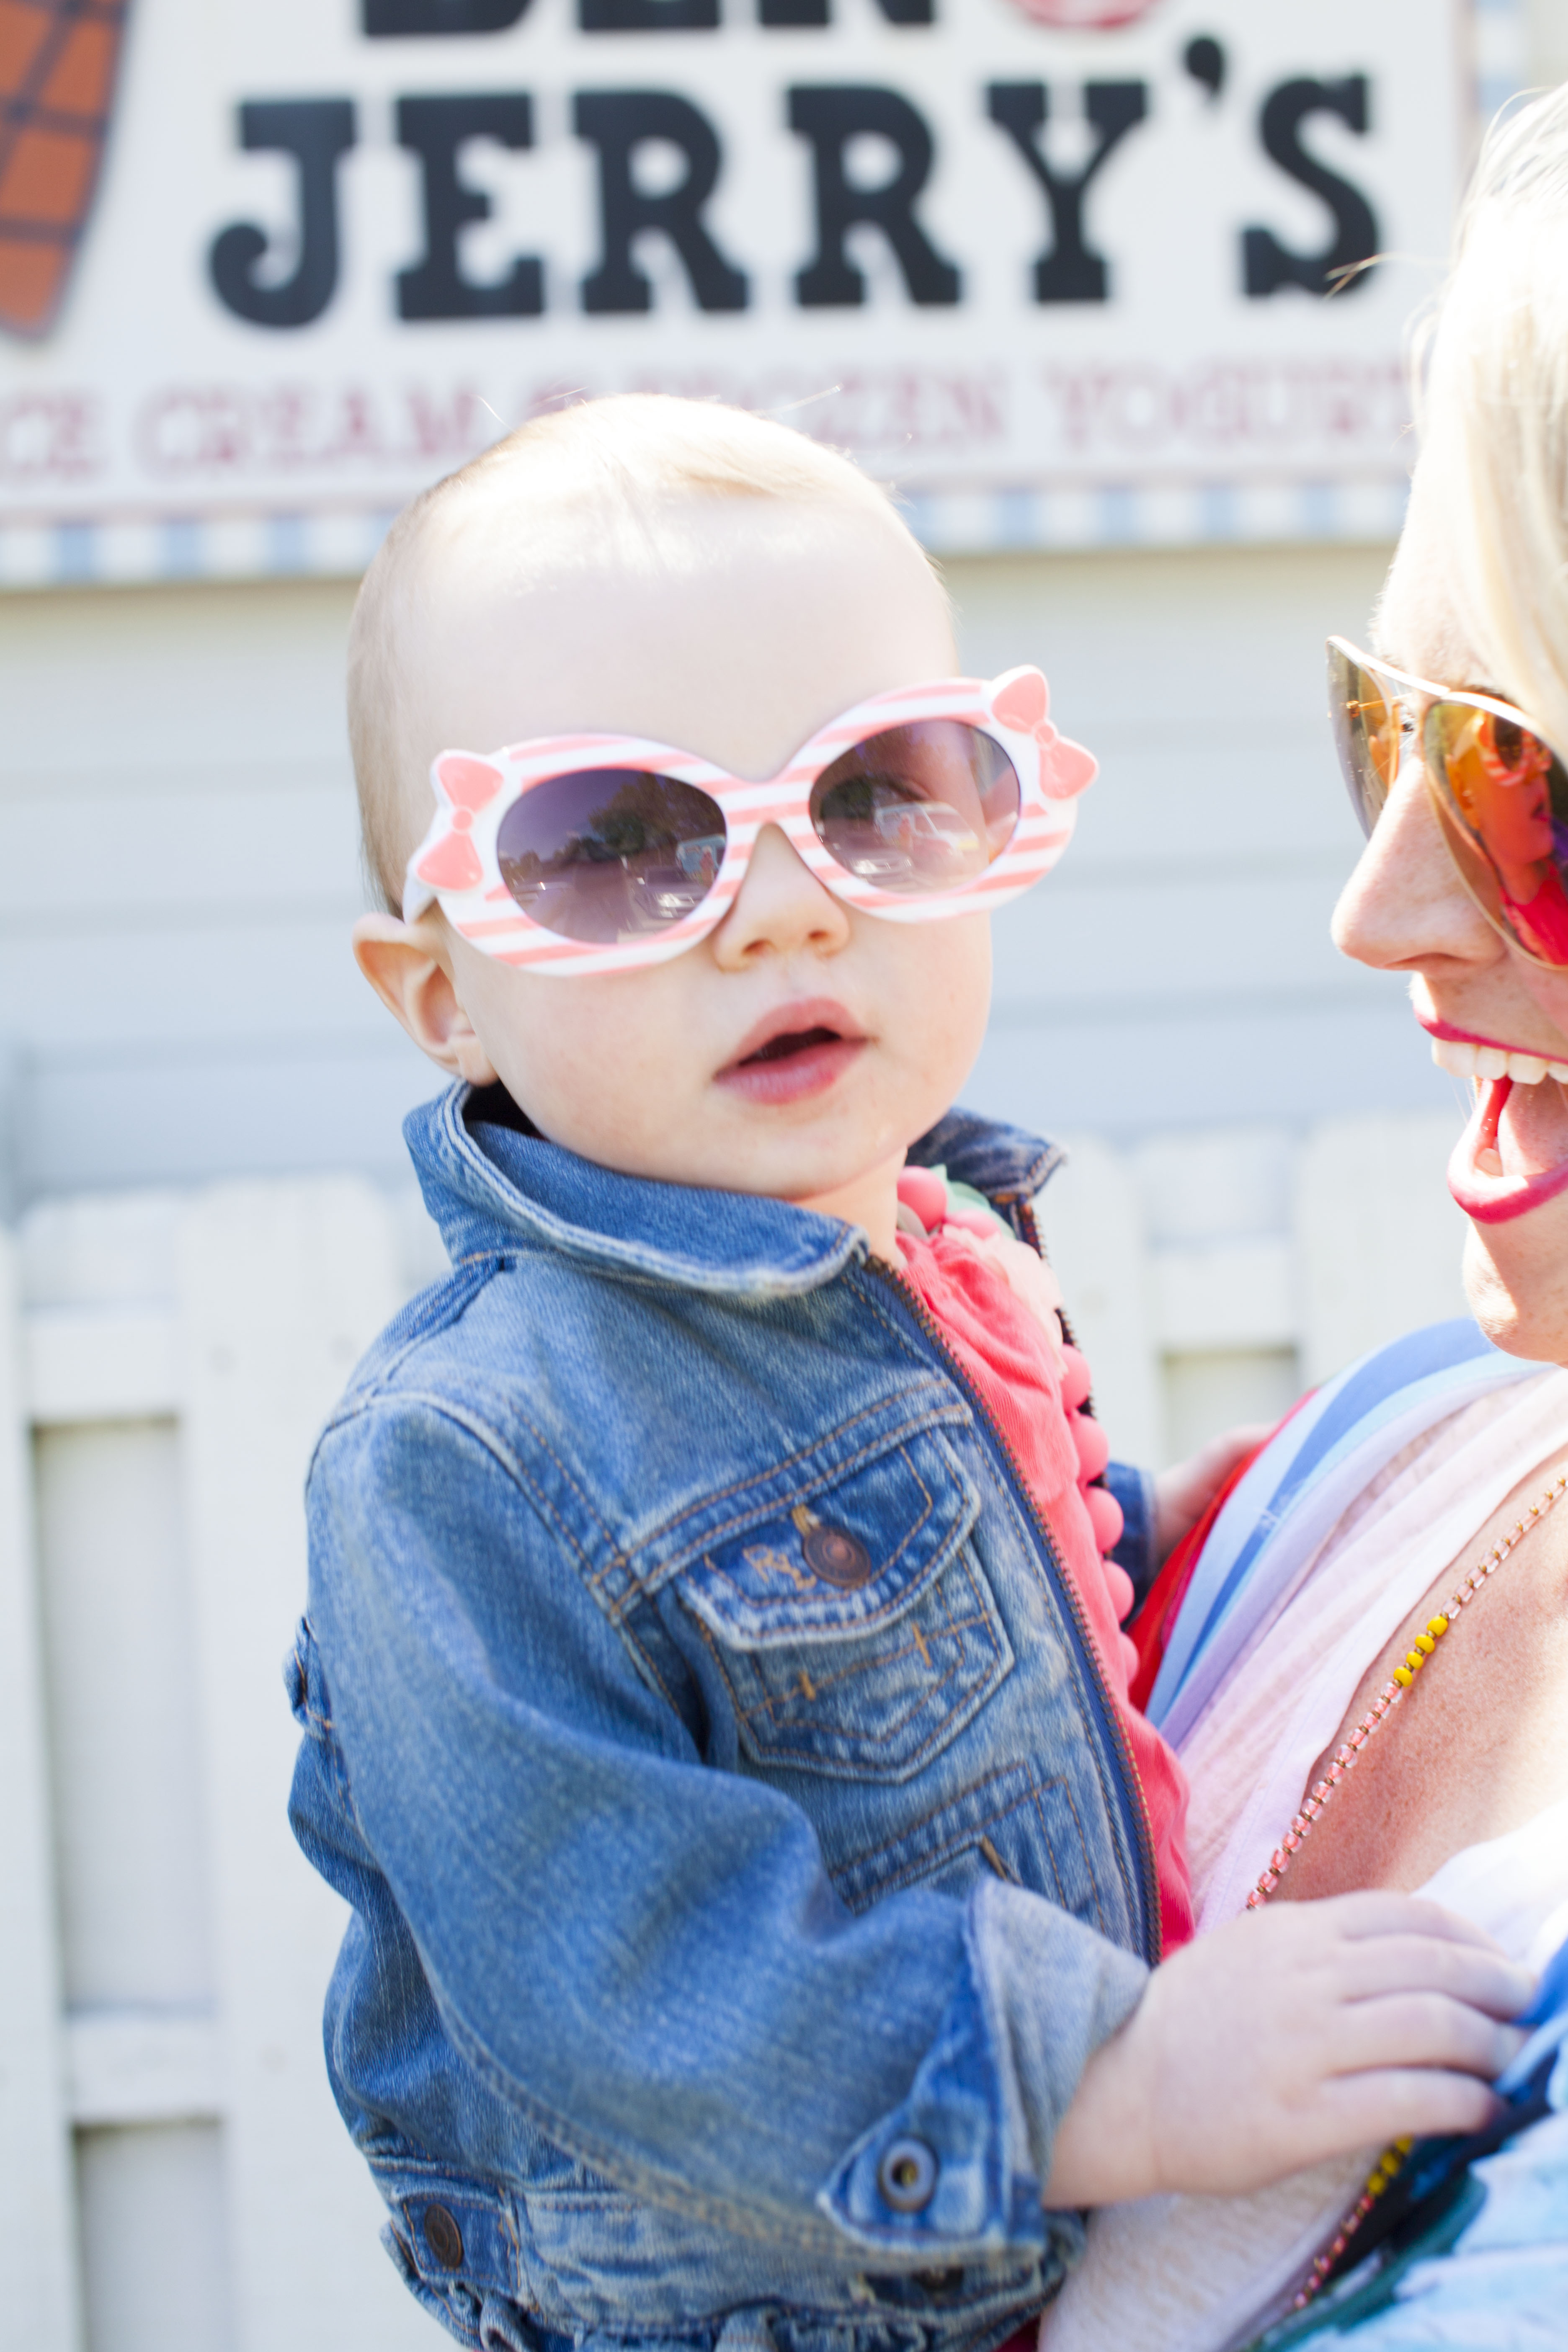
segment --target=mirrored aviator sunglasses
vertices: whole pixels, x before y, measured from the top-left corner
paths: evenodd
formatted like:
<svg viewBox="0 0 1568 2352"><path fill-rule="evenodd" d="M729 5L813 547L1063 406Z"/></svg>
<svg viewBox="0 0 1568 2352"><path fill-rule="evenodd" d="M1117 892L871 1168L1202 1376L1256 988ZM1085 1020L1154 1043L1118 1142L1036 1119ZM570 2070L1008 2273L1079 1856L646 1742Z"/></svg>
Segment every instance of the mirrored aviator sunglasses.
<svg viewBox="0 0 1568 2352"><path fill-rule="evenodd" d="M1427 792L1452 862L1467 891L1493 927L1529 961L1554 972L1568 971L1568 769L1545 740L1510 706L1485 695L1458 692L1406 675L1358 652L1343 639L1330 638L1328 648L1331 717L1341 765L1357 820L1369 838L1397 779L1405 751L1418 740Z"/></svg>

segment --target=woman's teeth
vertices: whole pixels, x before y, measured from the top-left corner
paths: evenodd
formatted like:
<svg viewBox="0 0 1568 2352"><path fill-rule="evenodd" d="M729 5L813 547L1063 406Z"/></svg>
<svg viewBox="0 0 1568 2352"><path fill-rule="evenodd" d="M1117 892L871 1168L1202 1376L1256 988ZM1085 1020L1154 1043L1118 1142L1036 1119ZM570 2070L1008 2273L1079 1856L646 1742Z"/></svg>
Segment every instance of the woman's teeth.
<svg viewBox="0 0 1568 2352"><path fill-rule="evenodd" d="M1506 1077L1526 1086L1535 1086L1548 1076L1568 1084L1568 1062L1552 1061L1530 1054L1464 1042L1435 1038L1432 1042L1432 1056L1437 1066L1460 1077L1490 1080Z"/></svg>

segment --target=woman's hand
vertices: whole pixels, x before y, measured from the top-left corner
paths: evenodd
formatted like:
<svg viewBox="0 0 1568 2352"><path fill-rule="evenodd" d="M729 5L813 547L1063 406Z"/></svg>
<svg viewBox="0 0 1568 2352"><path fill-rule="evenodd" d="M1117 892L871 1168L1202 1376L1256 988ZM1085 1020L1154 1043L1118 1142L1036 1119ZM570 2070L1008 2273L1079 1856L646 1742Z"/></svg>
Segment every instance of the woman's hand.
<svg viewBox="0 0 1568 2352"><path fill-rule="evenodd" d="M1382 2146L1399 2137L1477 2131L1491 2119L1498 2104L1488 2085L1522 2043L1523 2032L1505 2022L1531 1999L1534 1981L1480 1931L1431 1902L1378 1890L1268 1909L1231 1922L1157 1968L1136 2011L1090 2060L1058 2134L1045 2202L1052 2208L1091 2206L1165 2191L1235 2193L1258 2188L1328 2157Z"/></svg>
<svg viewBox="0 0 1568 2352"><path fill-rule="evenodd" d="M1238 1465L1271 1435L1274 1423L1242 1424L1221 1434L1184 1462L1156 1475L1156 1544L1161 1564L1200 1518L1215 1494Z"/></svg>

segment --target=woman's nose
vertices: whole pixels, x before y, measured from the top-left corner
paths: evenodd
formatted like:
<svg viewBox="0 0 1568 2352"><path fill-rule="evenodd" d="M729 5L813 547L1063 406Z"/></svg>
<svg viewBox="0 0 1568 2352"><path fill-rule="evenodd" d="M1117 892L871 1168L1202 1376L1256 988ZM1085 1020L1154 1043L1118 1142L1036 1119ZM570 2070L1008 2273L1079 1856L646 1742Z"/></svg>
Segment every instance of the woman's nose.
<svg viewBox="0 0 1568 2352"><path fill-rule="evenodd" d="M1447 852L1419 762L1407 763L1335 908L1331 928L1334 941L1343 954L1378 970L1416 970L1436 965L1479 967L1505 955L1503 945L1466 890Z"/></svg>
<svg viewBox="0 0 1568 2352"><path fill-rule="evenodd" d="M851 933L847 908L816 878L777 825L767 824L757 837L741 889L713 937L712 950L722 969L736 969L768 953L789 954L807 950L821 955L834 954L847 943Z"/></svg>

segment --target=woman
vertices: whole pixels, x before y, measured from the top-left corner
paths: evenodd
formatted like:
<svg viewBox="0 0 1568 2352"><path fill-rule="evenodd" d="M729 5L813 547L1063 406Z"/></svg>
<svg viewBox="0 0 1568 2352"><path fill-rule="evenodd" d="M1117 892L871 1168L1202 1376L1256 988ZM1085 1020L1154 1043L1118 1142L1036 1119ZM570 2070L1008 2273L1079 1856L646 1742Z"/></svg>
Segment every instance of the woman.
<svg viewBox="0 0 1568 2352"><path fill-rule="evenodd" d="M1484 1926L1515 1957L1541 1969L1568 1937L1568 88L1523 110L1490 142L1461 225L1457 266L1426 349L1421 450L1408 521L1379 611L1375 659L1336 643L1330 671L1341 750L1369 844L1335 917L1337 943L1363 963L1410 975L1413 1009L1441 1065L1477 1083L1474 1113L1449 1164L1450 1189L1471 1220L1464 1268L1470 1305L1494 1348L1460 1326L1414 1337L1335 1382L1288 1423L1221 1511L1179 1605L1155 1601L1161 1662L1149 1709L1180 1748L1193 1784L1191 1846L1201 1933L1257 1905L1378 1886L1423 1891ZM1043 2325L1045 2352L1210 2352L1244 2344L1323 2277L1326 2248L1353 2266L1403 2160L1372 2149L1241 2200L1155 2199L1096 2216L1088 2260ZM1350 2340L1372 2352L1408 2344L1561 2346L1568 2321L1568 2115L1552 2112L1478 2171L1470 2206L1493 2184L1486 2217L1449 2227L1452 2252L1405 2278L1399 2299L1355 2326ZM1540 2071L1558 2110L1568 2103L1568 2059Z"/></svg>

